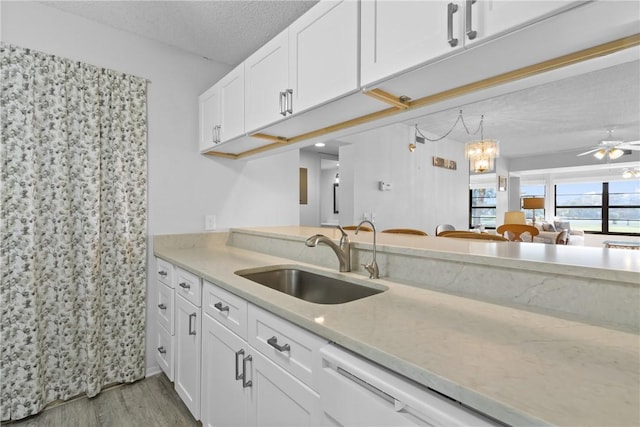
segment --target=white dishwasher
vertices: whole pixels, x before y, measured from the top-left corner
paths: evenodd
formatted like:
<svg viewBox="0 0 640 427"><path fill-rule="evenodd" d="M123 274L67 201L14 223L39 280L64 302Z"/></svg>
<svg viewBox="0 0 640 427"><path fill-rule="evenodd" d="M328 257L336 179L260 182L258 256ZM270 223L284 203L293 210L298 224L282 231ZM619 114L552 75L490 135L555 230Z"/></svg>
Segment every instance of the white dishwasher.
<svg viewBox="0 0 640 427"><path fill-rule="evenodd" d="M454 402L429 390L412 383L398 375L337 346L330 343L321 349L322 367L319 389L323 426L387 426L391 427L410 426L495 426L500 424L471 411Z"/></svg>

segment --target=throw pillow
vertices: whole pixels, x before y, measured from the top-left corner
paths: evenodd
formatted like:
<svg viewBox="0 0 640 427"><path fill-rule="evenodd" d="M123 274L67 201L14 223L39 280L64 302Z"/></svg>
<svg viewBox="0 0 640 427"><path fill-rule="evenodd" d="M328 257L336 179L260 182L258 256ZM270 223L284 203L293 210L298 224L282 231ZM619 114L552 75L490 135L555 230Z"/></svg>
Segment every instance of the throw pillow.
<svg viewBox="0 0 640 427"><path fill-rule="evenodd" d="M549 223L543 223L542 226L543 231L554 232L556 232L556 229L554 225Z"/></svg>
<svg viewBox="0 0 640 427"><path fill-rule="evenodd" d="M556 231L567 230L569 233L570 231L570 222L568 221L554 221L554 225L556 229Z"/></svg>

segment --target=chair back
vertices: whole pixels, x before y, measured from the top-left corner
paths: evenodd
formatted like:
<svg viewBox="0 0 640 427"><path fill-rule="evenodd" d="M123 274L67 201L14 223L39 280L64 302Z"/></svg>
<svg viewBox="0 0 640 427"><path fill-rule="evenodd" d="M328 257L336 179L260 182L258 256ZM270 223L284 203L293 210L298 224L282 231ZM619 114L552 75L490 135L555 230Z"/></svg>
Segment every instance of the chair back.
<svg viewBox="0 0 640 427"><path fill-rule="evenodd" d="M539 231L536 227L524 224L503 224L497 228L496 232L511 241L523 242L522 235L527 233L531 236L531 240L527 241L533 241L533 237L539 234Z"/></svg>
<svg viewBox="0 0 640 427"><path fill-rule="evenodd" d="M396 228L392 229L388 229L380 231L383 233L406 234L428 236L428 234L422 230L405 228Z"/></svg>
<svg viewBox="0 0 640 427"><path fill-rule="evenodd" d="M449 224L438 224L435 230L435 235L438 236L441 232L446 231L451 231L455 230L455 227L453 225Z"/></svg>
<svg viewBox="0 0 640 427"><path fill-rule="evenodd" d="M486 240L497 241L509 241L505 237L486 233L479 233L467 231L459 230L446 230L437 235L440 237L462 238L467 239Z"/></svg>
<svg viewBox="0 0 640 427"><path fill-rule="evenodd" d="M345 230L355 230L357 229L357 225L350 225L348 226L343 226L342 228ZM365 231L369 232L373 231L372 228L371 228L367 226L360 226L360 231Z"/></svg>

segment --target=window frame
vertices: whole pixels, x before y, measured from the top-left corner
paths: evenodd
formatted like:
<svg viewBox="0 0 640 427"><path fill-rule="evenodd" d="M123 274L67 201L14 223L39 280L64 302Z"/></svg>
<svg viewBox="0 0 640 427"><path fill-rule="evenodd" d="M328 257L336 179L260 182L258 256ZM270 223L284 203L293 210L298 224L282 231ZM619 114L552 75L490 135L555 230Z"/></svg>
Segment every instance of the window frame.
<svg viewBox="0 0 640 427"><path fill-rule="evenodd" d="M635 208L640 209L640 205L611 205L610 202L609 181L603 181L605 182L600 182L602 190L601 195L601 201L599 205L558 205L558 185L565 185L563 184L554 183L554 216L558 216L558 209L592 209L596 208L601 210L601 231L583 230L587 234L606 235L629 236L640 236L640 232L636 233L629 233L609 231L609 213L610 209L631 209Z"/></svg>
<svg viewBox="0 0 640 427"><path fill-rule="evenodd" d="M473 209L494 209L495 226L484 226L485 229L493 230L497 228L497 195L497 191L495 187L489 186L482 186L478 187L469 189L469 200L468 221L469 229L474 229L473 218ZM474 201L473 191L481 189L491 189L495 192L493 197L485 197L488 198L493 198L496 202L494 205L489 205L475 206L473 201Z"/></svg>

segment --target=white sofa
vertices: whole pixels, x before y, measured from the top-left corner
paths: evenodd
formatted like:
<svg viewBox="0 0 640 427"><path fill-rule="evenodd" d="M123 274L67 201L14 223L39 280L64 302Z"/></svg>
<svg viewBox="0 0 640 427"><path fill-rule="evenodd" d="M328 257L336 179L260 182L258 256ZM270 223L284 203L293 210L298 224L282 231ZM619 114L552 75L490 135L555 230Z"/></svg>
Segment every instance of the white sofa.
<svg viewBox="0 0 640 427"><path fill-rule="evenodd" d="M584 246L584 232L581 230L572 229L568 221L557 221L553 223L545 222L535 224L535 227L540 231L538 235L534 237L533 241L535 242L551 244L555 244L558 236L563 230L568 229L569 231L569 238L568 245Z"/></svg>

